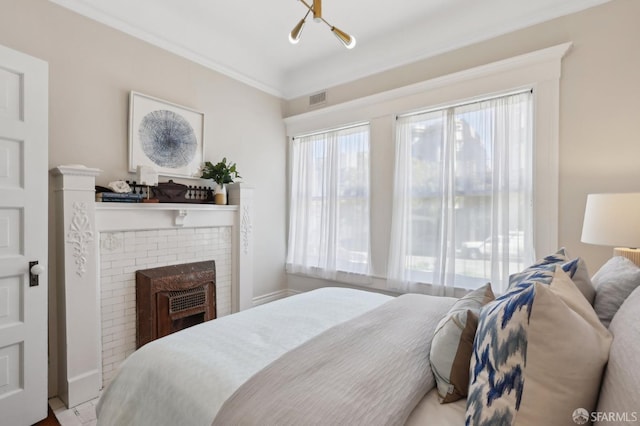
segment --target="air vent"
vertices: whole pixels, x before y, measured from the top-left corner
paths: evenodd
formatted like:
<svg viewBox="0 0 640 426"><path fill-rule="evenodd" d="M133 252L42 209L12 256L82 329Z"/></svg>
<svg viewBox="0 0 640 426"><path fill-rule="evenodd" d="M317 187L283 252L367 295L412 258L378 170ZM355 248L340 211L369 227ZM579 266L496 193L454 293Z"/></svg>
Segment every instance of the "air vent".
<svg viewBox="0 0 640 426"><path fill-rule="evenodd" d="M207 301L206 298L206 290L204 286L200 286L193 289L174 291L168 291L169 303L169 312L170 314L182 312L196 307L200 307L205 305Z"/></svg>
<svg viewBox="0 0 640 426"><path fill-rule="evenodd" d="M309 97L309 106L316 106L321 105L326 103L326 91L322 91L311 95Z"/></svg>

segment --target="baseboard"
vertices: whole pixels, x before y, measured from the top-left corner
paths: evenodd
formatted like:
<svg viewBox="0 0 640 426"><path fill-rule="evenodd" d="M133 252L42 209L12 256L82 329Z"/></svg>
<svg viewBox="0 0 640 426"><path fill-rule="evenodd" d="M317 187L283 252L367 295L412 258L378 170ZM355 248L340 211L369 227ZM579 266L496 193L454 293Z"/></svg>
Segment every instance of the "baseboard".
<svg viewBox="0 0 640 426"><path fill-rule="evenodd" d="M299 291L290 289L284 289L253 298L252 301L253 306L257 306L290 296L296 294L300 293Z"/></svg>
<svg viewBox="0 0 640 426"><path fill-rule="evenodd" d="M60 395L60 397L67 406L67 407L71 408L99 397L101 385L101 374L99 370L91 370L67 380L67 395Z"/></svg>

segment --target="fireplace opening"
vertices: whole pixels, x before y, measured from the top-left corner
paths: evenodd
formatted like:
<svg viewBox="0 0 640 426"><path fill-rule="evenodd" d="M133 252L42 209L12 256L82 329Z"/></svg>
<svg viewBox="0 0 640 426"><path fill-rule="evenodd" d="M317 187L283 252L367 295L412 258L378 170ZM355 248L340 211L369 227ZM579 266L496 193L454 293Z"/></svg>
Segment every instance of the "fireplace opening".
<svg viewBox="0 0 640 426"><path fill-rule="evenodd" d="M138 348L151 341L175 332L216 318L215 289L215 261L203 261L136 271L136 309L137 323L136 346Z"/></svg>

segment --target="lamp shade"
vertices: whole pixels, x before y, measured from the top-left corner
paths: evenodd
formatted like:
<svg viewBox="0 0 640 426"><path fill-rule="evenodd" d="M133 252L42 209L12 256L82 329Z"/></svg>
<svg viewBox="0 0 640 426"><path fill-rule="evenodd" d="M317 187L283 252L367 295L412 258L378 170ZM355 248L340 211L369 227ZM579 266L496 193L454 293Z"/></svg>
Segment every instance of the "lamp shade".
<svg viewBox="0 0 640 426"><path fill-rule="evenodd" d="M613 193L611 194L589 194L587 198L581 241L586 243L609 246L631 248L640 248L640 193Z"/></svg>

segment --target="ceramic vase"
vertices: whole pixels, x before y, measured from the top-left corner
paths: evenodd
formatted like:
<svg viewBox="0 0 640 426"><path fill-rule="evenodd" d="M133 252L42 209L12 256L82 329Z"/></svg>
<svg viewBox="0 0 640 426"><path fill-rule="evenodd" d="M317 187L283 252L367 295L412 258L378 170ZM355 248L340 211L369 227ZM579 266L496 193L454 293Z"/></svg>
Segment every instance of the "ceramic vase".
<svg viewBox="0 0 640 426"><path fill-rule="evenodd" d="M214 200L215 204L219 204L226 205L227 203L227 190L225 184L220 184L216 183L215 185L214 192Z"/></svg>

